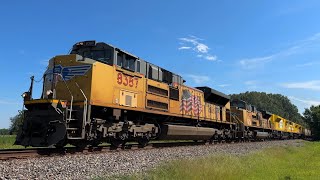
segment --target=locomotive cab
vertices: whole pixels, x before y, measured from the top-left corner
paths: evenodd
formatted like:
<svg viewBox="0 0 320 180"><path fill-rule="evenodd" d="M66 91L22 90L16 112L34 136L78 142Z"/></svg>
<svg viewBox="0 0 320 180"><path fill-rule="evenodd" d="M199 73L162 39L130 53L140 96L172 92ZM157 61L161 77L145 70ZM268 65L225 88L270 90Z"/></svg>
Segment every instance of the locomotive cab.
<svg viewBox="0 0 320 180"><path fill-rule="evenodd" d="M107 44L103 43L97 43L94 41L84 41L82 42L76 43L73 47L70 53L71 54L77 54L83 57L84 58L88 58L93 59L97 61L111 65L113 65L115 60L114 55L114 48L111 46Z"/></svg>

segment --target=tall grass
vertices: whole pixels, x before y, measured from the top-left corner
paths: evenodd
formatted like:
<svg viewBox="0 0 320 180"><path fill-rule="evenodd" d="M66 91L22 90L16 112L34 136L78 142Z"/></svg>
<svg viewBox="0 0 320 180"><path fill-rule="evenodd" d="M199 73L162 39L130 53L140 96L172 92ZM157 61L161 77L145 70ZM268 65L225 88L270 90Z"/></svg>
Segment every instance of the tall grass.
<svg viewBox="0 0 320 180"><path fill-rule="evenodd" d="M220 179L238 179L316 179L320 179L320 143L313 142L311 143L307 143L301 147L276 147L264 150L256 153L252 153L248 155L230 155L222 154L190 160L176 160L162 165L154 170L150 170L145 174L137 174L130 176L121 176L116 178L121 179Z"/></svg>
<svg viewBox="0 0 320 180"><path fill-rule="evenodd" d="M7 149L20 148L24 148L23 146L13 145L15 141L16 135L0 135L0 149Z"/></svg>

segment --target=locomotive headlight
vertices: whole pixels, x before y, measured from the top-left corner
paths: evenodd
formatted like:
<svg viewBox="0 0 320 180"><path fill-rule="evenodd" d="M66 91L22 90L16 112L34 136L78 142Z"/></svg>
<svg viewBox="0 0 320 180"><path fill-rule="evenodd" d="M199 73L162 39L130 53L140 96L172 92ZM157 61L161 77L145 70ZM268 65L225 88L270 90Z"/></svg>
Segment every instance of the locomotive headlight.
<svg viewBox="0 0 320 180"><path fill-rule="evenodd" d="M25 92L21 95L24 100L25 101L30 100L30 96L31 98L30 93L31 92Z"/></svg>
<svg viewBox="0 0 320 180"><path fill-rule="evenodd" d="M25 92L21 95L23 98L27 97L27 93Z"/></svg>
<svg viewBox="0 0 320 180"><path fill-rule="evenodd" d="M47 96L51 95L53 92L51 90L47 90L46 93Z"/></svg>

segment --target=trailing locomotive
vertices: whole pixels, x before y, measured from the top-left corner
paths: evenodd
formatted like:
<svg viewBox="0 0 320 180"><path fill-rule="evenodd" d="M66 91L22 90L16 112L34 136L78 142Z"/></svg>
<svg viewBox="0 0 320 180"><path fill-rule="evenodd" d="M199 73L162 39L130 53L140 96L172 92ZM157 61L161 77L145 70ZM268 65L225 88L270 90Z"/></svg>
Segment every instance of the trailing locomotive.
<svg viewBox="0 0 320 180"><path fill-rule="evenodd" d="M29 91L22 94L25 108L23 125L21 127L15 143L24 146L51 146L62 147L68 143L81 147L88 145L97 145L102 142L108 142L115 146L119 146L129 141L137 141L141 146L145 146L151 139L202 140L215 140L285 138L291 138L300 137L309 132L305 133L303 127L265 111L257 111L255 107L239 100L230 101L229 96L208 87L198 87L194 88L186 86L182 77L178 75L113 46L109 44L92 41L85 41L74 44L70 55L56 56L49 60L48 67L43 77L43 91L40 99L32 99L33 78Z"/></svg>

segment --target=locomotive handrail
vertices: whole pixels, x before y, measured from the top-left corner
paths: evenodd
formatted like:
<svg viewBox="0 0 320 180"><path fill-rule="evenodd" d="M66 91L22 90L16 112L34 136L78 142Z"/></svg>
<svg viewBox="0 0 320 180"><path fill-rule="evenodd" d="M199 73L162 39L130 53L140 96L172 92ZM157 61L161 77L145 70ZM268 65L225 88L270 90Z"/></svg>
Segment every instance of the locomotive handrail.
<svg viewBox="0 0 320 180"><path fill-rule="evenodd" d="M60 76L67 88L71 96L71 99L69 113L69 119L73 118L72 117L73 102L73 96L66 82L63 77L60 73L54 73L52 74Z"/></svg>
<svg viewBox="0 0 320 180"><path fill-rule="evenodd" d="M76 86L77 86L84 97L85 99L84 104L83 121L82 127L84 127L87 119L87 107L88 109L87 104L88 100L85 94L78 84L79 83L75 82ZM54 73L52 74L56 74L61 77L61 78L66 86L66 87L68 90L71 96L71 99L69 111L69 119L72 119L73 102L74 99L71 91L69 87L64 79L60 73ZM82 134L82 138L84 136L83 132Z"/></svg>
<svg viewBox="0 0 320 180"><path fill-rule="evenodd" d="M240 120L239 119L237 115L235 114L237 113L234 113L230 112L231 116L233 116L235 120L236 120L241 123L243 124L245 123Z"/></svg>
<svg viewBox="0 0 320 180"><path fill-rule="evenodd" d="M85 126L85 124L87 120L87 109L88 107L87 106L88 100L85 94L76 81L75 83L81 92L85 99L84 104L84 109L83 116L84 120L83 118L83 124L82 128L86 127ZM84 133L82 133L82 136L84 136ZM82 132L84 132L83 130Z"/></svg>

